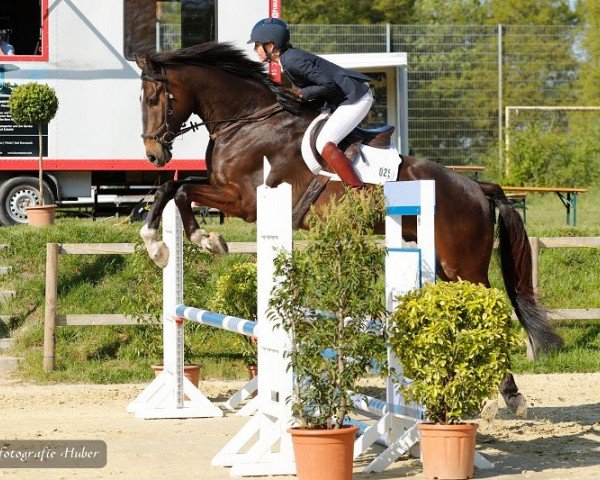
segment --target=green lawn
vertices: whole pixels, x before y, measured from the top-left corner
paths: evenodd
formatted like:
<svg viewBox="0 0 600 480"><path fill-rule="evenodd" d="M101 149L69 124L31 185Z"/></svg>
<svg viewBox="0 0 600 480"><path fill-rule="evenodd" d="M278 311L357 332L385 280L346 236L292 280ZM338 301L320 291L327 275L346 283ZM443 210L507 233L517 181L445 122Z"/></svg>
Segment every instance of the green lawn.
<svg viewBox="0 0 600 480"><path fill-rule="evenodd" d="M57 327L57 370L49 376L41 372L43 321L45 246L47 242L137 242L140 224L131 225L112 218L96 221L60 217L53 228L32 231L28 226L6 228L0 226L0 243L8 243L12 248L0 252L0 265L13 265L13 272L0 280L0 288L18 290L17 299L0 306L0 315L14 314L10 328L15 332L0 331L0 336L13 333L18 340L16 351L23 356L22 373L24 377L41 381L125 382L151 379L152 373L147 366L161 360L161 328L148 325L116 327ZM160 273L141 251L129 256L60 256L58 313L102 313L157 314L160 310ZM600 249L556 249L542 251L540 265L540 290L544 306L551 308L600 308ZM567 343L565 348L532 364L525 360L524 347L514 354L516 371L555 372L600 371L600 320L563 323L557 326ZM578 227L565 227L564 209L556 195L529 194L527 200L527 227L531 236L600 236L600 188L596 187L579 197ZM186 353L189 361L204 364L204 376L227 378L246 376L238 335L190 324L186 337ZM188 245L186 249L186 304L209 305L217 279L236 262L250 260L251 256L235 255L216 258L200 253ZM221 232L230 241L254 241L255 227L234 218L223 225L210 224L210 228ZM491 268L492 284L502 286L496 261Z"/></svg>

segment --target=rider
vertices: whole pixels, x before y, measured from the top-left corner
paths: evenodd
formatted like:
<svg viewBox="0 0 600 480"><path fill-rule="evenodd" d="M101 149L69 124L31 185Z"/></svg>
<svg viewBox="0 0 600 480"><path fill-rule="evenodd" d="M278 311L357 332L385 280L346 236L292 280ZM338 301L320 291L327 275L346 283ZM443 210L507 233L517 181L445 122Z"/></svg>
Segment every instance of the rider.
<svg viewBox="0 0 600 480"><path fill-rule="evenodd" d="M290 43L290 32L285 22L274 18L261 19L253 28L248 43L254 43L254 50L262 62L274 61L279 63L291 82L299 88L297 95L305 101L320 101L333 112L318 135L316 142L316 147L330 168L335 171L344 183L354 189L361 189L365 185L355 171L350 160L337 146L361 121L368 113L373 102L373 97L368 83L371 79L363 74L340 67L320 57L293 47Z"/></svg>

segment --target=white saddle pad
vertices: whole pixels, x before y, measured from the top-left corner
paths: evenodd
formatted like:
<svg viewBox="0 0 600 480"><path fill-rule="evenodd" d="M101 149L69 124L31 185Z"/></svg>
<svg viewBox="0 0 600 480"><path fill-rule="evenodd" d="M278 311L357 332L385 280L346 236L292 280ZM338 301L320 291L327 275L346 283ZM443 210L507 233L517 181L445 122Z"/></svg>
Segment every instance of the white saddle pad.
<svg viewBox="0 0 600 480"><path fill-rule="evenodd" d="M358 175L364 183L375 184L383 184L389 181L396 181L398 174L398 170L401 162L401 158L396 148L392 147L384 149L380 148L376 148L364 145L360 145L360 153L354 158L352 163ZM313 173L331 177L331 181L341 181L338 175L323 170L313 153L310 143L311 133L315 126L319 121L328 115L324 113L313 120L303 137L301 149L304 161L308 167Z"/></svg>

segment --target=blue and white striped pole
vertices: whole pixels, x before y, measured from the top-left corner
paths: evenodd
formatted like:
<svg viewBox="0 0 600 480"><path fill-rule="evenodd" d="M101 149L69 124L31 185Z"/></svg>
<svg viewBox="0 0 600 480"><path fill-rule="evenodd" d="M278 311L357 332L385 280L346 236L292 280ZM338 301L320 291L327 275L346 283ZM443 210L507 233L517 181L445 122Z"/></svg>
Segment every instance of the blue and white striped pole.
<svg viewBox="0 0 600 480"><path fill-rule="evenodd" d="M177 317L198 323L249 336L255 336L255 330L257 322L223 314L216 313L201 309L187 306L180 304L175 307L175 313Z"/></svg>

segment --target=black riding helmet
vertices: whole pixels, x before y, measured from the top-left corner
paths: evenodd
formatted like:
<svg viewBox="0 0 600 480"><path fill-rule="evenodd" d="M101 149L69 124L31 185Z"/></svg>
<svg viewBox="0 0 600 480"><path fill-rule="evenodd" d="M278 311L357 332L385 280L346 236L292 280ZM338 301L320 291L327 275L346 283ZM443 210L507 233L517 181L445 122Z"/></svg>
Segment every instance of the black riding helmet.
<svg viewBox="0 0 600 480"><path fill-rule="evenodd" d="M256 23L252 29L250 39L247 43L252 43L259 42L262 44L269 42L274 43L277 48L282 52L286 47L290 40L290 33L287 24L282 20L275 18L265 18Z"/></svg>

